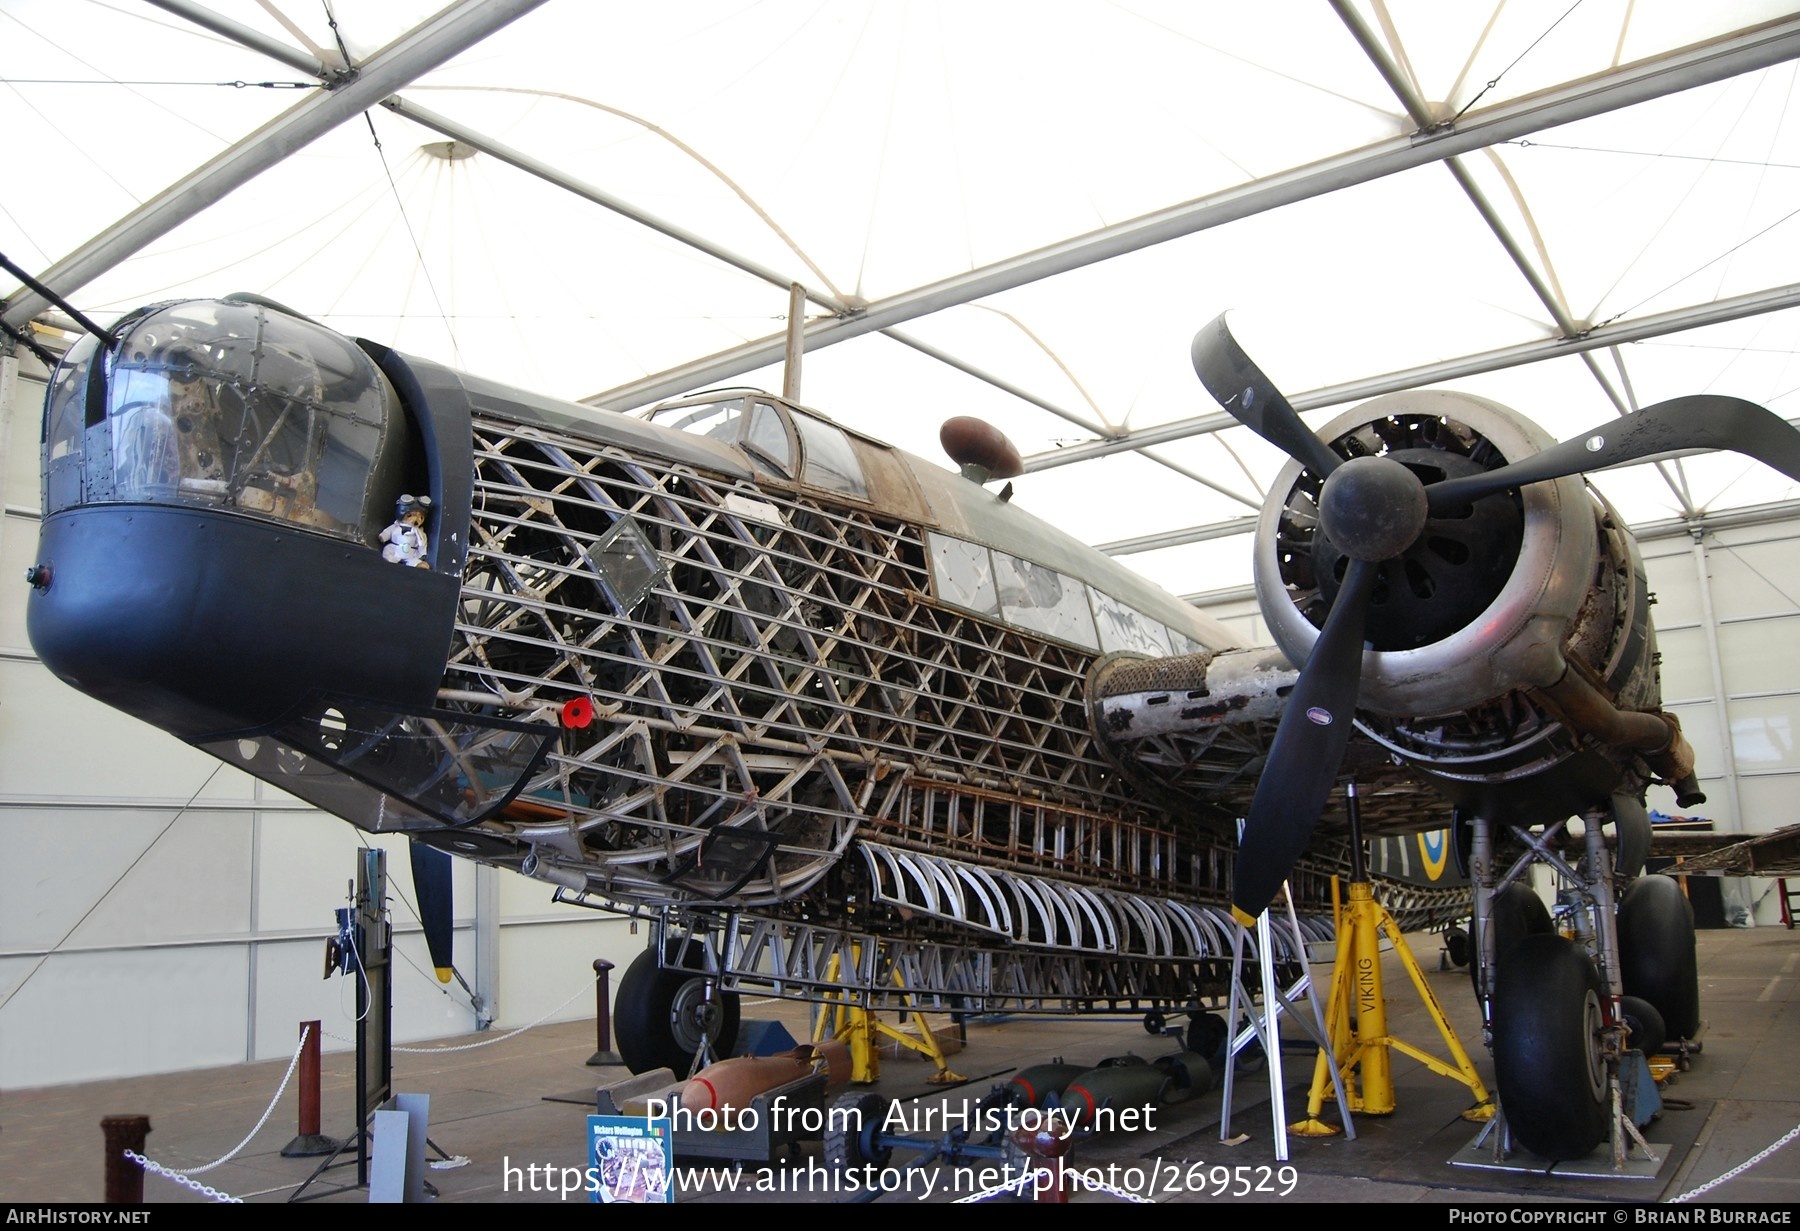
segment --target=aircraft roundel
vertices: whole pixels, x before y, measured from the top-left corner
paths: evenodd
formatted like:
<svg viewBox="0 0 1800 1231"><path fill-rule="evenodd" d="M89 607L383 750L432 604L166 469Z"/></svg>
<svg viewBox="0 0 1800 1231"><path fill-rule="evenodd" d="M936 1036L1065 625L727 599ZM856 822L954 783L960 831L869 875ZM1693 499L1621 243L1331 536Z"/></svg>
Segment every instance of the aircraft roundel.
<svg viewBox="0 0 1800 1231"><path fill-rule="evenodd" d="M1435 881L1441 878L1445 870L1449 850L1448 843L1449 831L1445 829L1419 833L1417 838L1422 860L1422 866L1430 880Z"/></svg>

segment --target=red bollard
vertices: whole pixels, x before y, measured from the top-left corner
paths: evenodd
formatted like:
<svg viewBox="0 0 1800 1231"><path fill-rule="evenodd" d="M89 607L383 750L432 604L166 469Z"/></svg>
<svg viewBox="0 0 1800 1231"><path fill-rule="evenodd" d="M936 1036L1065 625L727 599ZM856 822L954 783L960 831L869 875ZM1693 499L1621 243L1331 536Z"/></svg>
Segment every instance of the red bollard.
<svg viewBox="0 0 1800 1231"><path fill-rule="evenodd" d="M105 1204L143 1204L143 1171L139 1164L126 1158L124 1153L127 1149L143 1156L150 1125L147 1115L103 1117L101 1125L105 1146L104 1199Z"/></svg>
<svg viewBox="0 0 1800 1231"><path fill-rule="evenodd" d="M618 1053L611 1049L609 974L615 965L604 959L597 959L592 963L596 976L596 1028L597 1050L586 1062L588 1066L618 1065L624 1062Z"/></svg>
<svg viewBox="0 0 1800 1231"><path fill-rule="evenodd" d="M1064 1156L1072 1146L1069 1121L1057 1110L1040 1115L1029 1127L1022 1124L1011 1132L1012 1140L1031 1162L1045 1164L1035 1169L1032 1183L1034 1203L1064 1204L1070 1201L1064 1182Z"/></svg>
<svg viewBox="0 0 1800 1231"><path fill-rule="evenodd" d="M332 1154L340 1148L342 1143L321 1133L320 1091L321 1085L321 1021L300 1023L302 1045L298 1067L298 1135L279 1151L283 1157L308 1157Z"/></svg>

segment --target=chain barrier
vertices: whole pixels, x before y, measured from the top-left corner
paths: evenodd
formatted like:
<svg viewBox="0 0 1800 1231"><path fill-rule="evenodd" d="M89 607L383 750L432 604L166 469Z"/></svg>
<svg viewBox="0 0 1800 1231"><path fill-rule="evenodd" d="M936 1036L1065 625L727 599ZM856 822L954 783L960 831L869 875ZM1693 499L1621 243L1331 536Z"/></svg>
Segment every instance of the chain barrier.
<svg viewBox="0 0 1800 1231"><path fill-rule="evenodd" d="M1040 1177L1051 1176L1054 1183L1073 1183L1090 1191L1102 1193L1129 1203L1156 1204L1149 1199L1108 1184L1081 1168L1065 1165L1059 1176L1049 1168L1039 1168L1027 1171L1015 1179L1007 1180L983 1190L955 1199L955 1203L973 1203L985 1201L1001 1195L1022 1196L1026 1190L1038 1187Z"/></svg>
<svg viewBox="0 0 1800 1231"><path fill-rule="evenodd" d="M285 1092L292 1078L311 1031L311 1024L307 1023L302 1029L300 1040L278 1089L260 1118L250 1132L229 1152L213 1162L190 1168L170 1169L154 1164L150 1164L157 1172L176 1177L203 1174L231 1160L253 1140L266 1124Z"/></svg>
<svg viewBox="0 0 1800 1231"><path fill-rule="evenodd" d="M123 1150L123 1156L147 1172L162 1175L216 1202L242 1204L242 1199L213 1188L180 1172L165 1167L132 1150Z"/></svg>
<svg viewBox="0 0 1800 1231"><path fill-rule="evenodd" d="M226 1154L210 1163L193 1167L177 1169L164 1166L130 1150L125 1150L123 1155L146 1171L161 1175L219 1202L243 1203L238 1199L188 1177L207 1172L228 1162L238 1154L260 1133L288 1088L310 1035L311 1027L309 1023L302 1027L300 1039L278 1089L256 1124L244 1138Z"/></svg>
<svg viewBox="0 0 1800 1231"><path fill-rule="evenodd" d="M1016 1179L1007 1180L983 1190L955 1199L954 1203L975 1203L985 1201L1000 1195L1020 1195L1027 1186L1034 1185L1038 1175L1046 1169L1039 1169L1026 1172Z"/></svg>
<svg viewBox="0 0 1800 1231"><path fill-rule="evenodd" d="M1755 1156L1720 1176L1698 1187L1668 1200L1670 1204L1683 1203L1699 1197L1741 1174L1775 1153L1800 1136L1800 1125L1797 1125L1781 1138Z"/></svg>

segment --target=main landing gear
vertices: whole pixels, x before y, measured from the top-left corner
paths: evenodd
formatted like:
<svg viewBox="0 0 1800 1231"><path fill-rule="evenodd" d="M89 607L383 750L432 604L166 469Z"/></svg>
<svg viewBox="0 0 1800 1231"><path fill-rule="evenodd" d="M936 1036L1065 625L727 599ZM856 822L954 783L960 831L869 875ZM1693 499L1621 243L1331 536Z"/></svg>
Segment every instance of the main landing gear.
<svg viewBox="0 0 1800 1231"><path fill-rule="evenodd" d="M1666 1040L1691 1038L1700 1028L1692 914L1679 885L1665 876L1640 876L1615 898L1618 883L1603 825L1635 826L1631 808L1605 808L1587 814L1580 848L1559 822L1537 834L1510 829L1526 849L1503 872L1497 866L1491 823L1478 819L1474 823L1474 871L1477 888L1475 977L1478 995L1484 992L1504 1134L1497 1147L1514 1145L1552 1162L1582 1158L1610 1140L1613 1166L1622 1169L1634 1145L1653 1158L1624 1099L1618 1066L1661 1048ZM1568 908L1554 922L1521 878L1532 863L1545 863L1558 873ZM1637 841L1636 833L1621 836L1621 843Z"/></svg>
<svg viewBox="0 0 1800 1231"><path fill-rule="evenodd" d="M719 989L714 978L659 963L655 948L648 948L632 961L620 982L612 1016L619 1055L634 1074L665 1067L683 1077L708 1062L730 1056L736 1044L740 1017L739 994ZM699 939L666 942L667 965L700 967L704 950Z"/></svg>

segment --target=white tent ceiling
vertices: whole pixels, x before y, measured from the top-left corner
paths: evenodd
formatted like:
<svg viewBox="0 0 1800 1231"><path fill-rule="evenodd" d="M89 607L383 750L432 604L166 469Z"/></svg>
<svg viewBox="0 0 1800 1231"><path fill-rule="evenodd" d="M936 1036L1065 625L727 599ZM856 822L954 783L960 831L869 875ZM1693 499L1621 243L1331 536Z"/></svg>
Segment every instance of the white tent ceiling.
<svg viewBox="0 0 1800 1231"><path fill-rule="evenodd" d="M0 190L0 252L100 319L155 299L251 290L345 330L544 393L621 404L722 381L774 387L791 280L812 295L802 398L845 422L931 457L943 417L976 412L1003 426L1033 462L1017 498L1092 543L1159 535L1195 541L1131 555L1128 561L1182 593L1246 581L1246 540L1213 535L1246 515L1282 459L1240 427L1222 431L1186 357L1193 331L1227 307L1248 350L1303 408L1420 382L1464 388L1518 407L1564 438L1635 405L1698 391L1739 395L1800 418L1800 115L1794 111L1800 20L1784 0L1388 0L1384 2L777 0L612 6L567 0L456 5L441 12L404 0L0 0L0 118L13 143ZM1800 496L1781 475L1730 456L1606 475L1599 484L1631 520L1650 520ZM41 304L0 273L15 328ZM359 75L326 91L317 72L338 82L339 37ZM442 158L447 132L483 152Z"/></svg>

